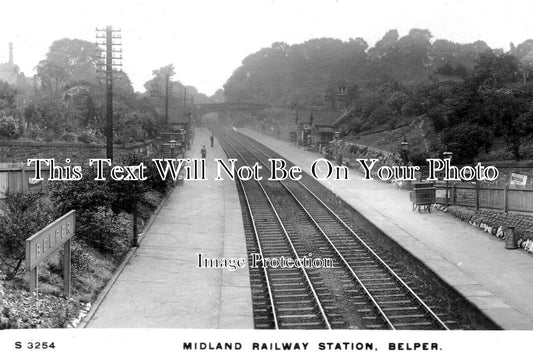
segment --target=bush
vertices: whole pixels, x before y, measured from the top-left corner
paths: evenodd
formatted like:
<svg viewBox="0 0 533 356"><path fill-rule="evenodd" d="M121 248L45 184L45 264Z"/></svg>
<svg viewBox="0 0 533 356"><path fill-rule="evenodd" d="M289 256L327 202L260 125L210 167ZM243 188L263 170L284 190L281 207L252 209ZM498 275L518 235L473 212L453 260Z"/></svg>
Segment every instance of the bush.
<svg viewBox="0 0 533 356"><path fill-rule="evenodd" d="M447 118L448 113L446 106L442 104L439 104L430 108L427 114L431 120L436 131L439 132L443 130L449 126Z"/></svg>
<svg viewBox="0 0 533 356"><path fill-rule="evenodd" d="M152 189L162 192L166 192L170 179L162 181L152 161L145 156L134 154L129 154L122 157L122 165L137 165L142 162L147 166L146 172L147 180L143 181L115 181L109 178L105 181L95 181L96 174L94 169L88 168L83 171L83 178L79 181L69 181L55 182L51 185L50 196L52 201L58 208L59 216L72 210L76 210L78 237L102 253L110 253L116 256L122 255L129 247L130 230L132 225L122 212L133 213L138 203L144 199L145 193Z"/></svg>
<svg viewBox="0 0 533 356"><path fill-rule="evenodd" d="M87 144L91 143L91 138L88 134L84 133L77 137L78 141L79 141L83 143L87 143Z"/></svg>
<svg viewBox="0 0 533 356"><path fill-rule="evenodd" d="M90 266L92 257L85 249L81 244L74 240L71 246L71 263L72 267L75 272L87 272L91 270Z"/></svg>
<svg viewBox="0 0 533 356"><path fill-rule="evenodd" d="M144 193L149 190L149 182L137 180L129 181L120 181L108 180L108 189L112 192L114 199L112 203L112 207L115 212L125 211L126 212L131 213L136 209L136 204L140 201ZM129 153L122 157L122 164L129 166L139 165L140 163L144 163L146 165L147 158L145 156L133 153Z"/></svg>
<svg viewBox="0 0 533 356"><path fill-rule="evenodd" d="M76 134L75 134L71 132L66 132L62 137L62 139L66 142L75 142L77 137Z"/></svg>
<svg viewBox="0 0 533 356"><path fill-rule="evenodd" d="M388 124L388 128L389 130L393 130L395 129L397 125L397 121L398 121L396 117L394 117L390 119Z"/></svg>
<svg viewBox="0 0 533 356"><path fill-rule="evenodd" d="M427 161L426 160L428 157L429 156L425 153L418 151L416 151L409 155L409 160L413 166L423 166L427 165Z"/></svg>
<svg viewBox="0 0 533 356"><path fill-rule="evenodd" d="M52 131L46 131L45 135L44 136L44 141L48 142L52 142L56 141L57 137L57 135Z"/></svg>
<svg viewBox="0 0 533 356"><path fill-rule="evenodd" d="M93 168L83 169L83 178L79 181L64 181L54 182L50 186L50 199L58 209L58 215L62 215L74 209L79 213L88 210L94 210L98 207L111 207L114 198L113 194L109 190L105 181L95 181L96 173Z"/></svg>
<svg viewBox="0 0 533 356"><path fill-rule="evenodd" d="M8 328L9 324L9 320L8 319L4 314L4 303L3 299L5 293L3 287L1 279L0 281L0 330Z"/></svg>
<svg viewBox="0 0 533 356"><path fill-rule="evenodd" d="M85 247L77 240L72 240L71 249L71 265L72 269L76 274L85 272L89 272L91 269L91 264L92 256L87 252ZM58 275L63 276L63 250L60 250L59 255L60 257L54 262L49 264L49 270L54 273Z"/></svg>
<svg viewBox="0 0 533 356"><path fill-rule="evenodd" d="M375 109L371 115L371 117L373 121L373 125L375 126L383 124L387 122L394 115L388 107L384 105L381 105L376 108Z"/></svg>
<svg viewBox="0 0 533 356"><path fill-rule="evenodd" d="M62 296L44 293L40 293L38 297L27 292L16 288L11 288L6 295L6 301L5 305L4 316L8 324L5 328L19 329L42 328L51 328L66 327L71 320L78 315L82 305L72 299L67 300Z"/></svg>
<svg viewBox="0 0 533 356"><path fill-rule="evenodd" d="M0 135L10 140L14 140L20 137L23 133L23 127L17 119L11 115L6 115L2 113L0 116Z"/></svg>
<svg viewBox="0 0 533 356"><path fill-rule="evenodd" d="M156 166L154 162L150 160L147 164L147 180L144 182L149 185L151 189L153 189L163 194L167 192L170 186L172 180L168 174L166 181L162 179L157 170Z"/></svg>
<svg viewBox="0 0 533 356"><path fill-rule="evenodd" d="M78 136L78 141L82 142L83 143L93 143L97 141L96 132L95 130L87 129L82 134Z"/></svg>
<svg viewBox="0 0 533 356"><path fill-rule="evenodd" d="M142 184L141 188L143 193L150 189L155 190L163 194L167 191L170 185L171 179L169 174L166 180L162 180L153 161L147 156L142 154L133 153L129 153L124 156L122 160L123 164L130 165L136 165L143 162L147 168L146 169L145 176L148 178L142 182L131 182L130 186L138 186ZM122 186L112 190L118 193L120 189L121 190L126 189L130 189L131 187ZM128 182L118 182L119 184L123 185ZM139 199L143 194L139 194Z"/></svg>
<svg viewBox="0 0 533 356"><path fill-rule="evenodd" d="M115 182L111 185L111 181L95 181L95 171L91 168L83 171L83 178L79 181L53 183L50 193L51 199L58 208L59 216L71 210L76 210L77 230L79 238L103 253L110 253L116 256L121 255L127 247L128 232L127 221L123 216L119 216L114 213L112 207L118 213L128 207L122 205L127 198L126 193L118 191L129 182Z"/></svg>
<svg viewBox="0 0 533 356"><path fill-rule="evenodd" d="M77 316L78 312L78 306L68 301L65 303L58 304L53 317L52 321L52 325L57 328L65 328L69 326L71 320Z"/></svg>
<svg viewBox="0 0 533 356"><path fill-rule="evenodd" d="M53 220L53 212L48 205L43 203L40 199L41 195L36 193L6 193L5 205L6 205L5 213L0 216L0 267L6 271L6 279L12 279L20 272L25 255L25 240L35 233L43 228Z"/></svg>
<svg viewBox="0 0 533 356"><path fill-rule="evenodd" d="M115 215L111 209L104 207L99 207L93 211L85 211L79 214L78 219L79 224L77 229L79 237L102 253L110 253L117 258L122 256L129 248L129 223L123 215Z"/></svg>

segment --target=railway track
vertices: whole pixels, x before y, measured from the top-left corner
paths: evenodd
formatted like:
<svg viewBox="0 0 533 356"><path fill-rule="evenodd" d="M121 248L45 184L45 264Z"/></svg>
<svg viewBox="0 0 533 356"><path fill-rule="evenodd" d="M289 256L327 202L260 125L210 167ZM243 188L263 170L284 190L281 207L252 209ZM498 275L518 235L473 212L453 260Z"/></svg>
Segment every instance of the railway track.
<svg viewBox="0 0 533 356"><path fill-rule="evenodd" d="M315 269L297 268L281 269L263 268L260 272L250 268L257 328L342 328L347 327L371 329L437 329L446 330L455 324L454 320L443 321L447 314L435 312L413 288L375 251L373 247L336 213L303 182L290 180L277 182L248 180L239 183L247 210L247 218L251 233L248 237L250 249L259 252L263 258L286 256L294 257L311 256L333 260L333 269L319 268ZM267 161L273 155L254 141L243 135L235 133L228 134L219 129L216 133L229 158L237 158L241 165L251 166L257 161L266 169L269 165Z"/></svg>
<svg viewBox="0 0 533 356"><path fill-rule="evenodd" d="M255 323L257 328L296 329L300 328L309 329L330 329L334 327L344 325L340 315L336 314L332 300L317 278L316 273L309 272L303 267L284 268L275 270L264 267L259 269L261 273L253 273L252 278L252 286L255 291L253 297L256 307ZM250 218L248 224L253 234L251 239L256 251L263 260L287 258L300 259L299 254L286 228L261 184L254 180L238 181L242 192L244 201ZM240 157L240 165L249 163L233 146L227 143L224 148L229 157ZM262 308L257 308L258 303Z"/></svg>

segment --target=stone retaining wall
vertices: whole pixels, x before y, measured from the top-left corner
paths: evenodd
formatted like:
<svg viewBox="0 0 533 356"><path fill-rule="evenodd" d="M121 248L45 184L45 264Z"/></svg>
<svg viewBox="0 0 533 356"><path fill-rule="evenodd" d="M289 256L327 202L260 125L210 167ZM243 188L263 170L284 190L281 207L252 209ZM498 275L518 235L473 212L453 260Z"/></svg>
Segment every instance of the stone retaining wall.
<svg viewBox="0 0 533 356"><path fill-rule="evenodd" d="M464 207L456 206L450 206L446 208L444 205L437 205L438 209L446 212L459 219L483 230L486 232L503 240L506 238L506 228L510 226L514 227L514 235L519 247L533 254L533 216L529 215L516 214L485 210L476 210Z"/></svg>
<svg viewBox="0 0 533 356"><path fill-rule="evenodd" d="M30 158L53 158L59 161L63 161L69 157L73 163L87 162L89 158L98 158L105 157L106 153L106 144L100 144L71 143L63 142L30 142L8 141L0 141L0 162L10 163L25 162ZM160 147L160 139L154 139L149 141L132 144L118 145L114 145L114 153L117 157L126 152L133 152L153 154L157 153Z"/></svg>

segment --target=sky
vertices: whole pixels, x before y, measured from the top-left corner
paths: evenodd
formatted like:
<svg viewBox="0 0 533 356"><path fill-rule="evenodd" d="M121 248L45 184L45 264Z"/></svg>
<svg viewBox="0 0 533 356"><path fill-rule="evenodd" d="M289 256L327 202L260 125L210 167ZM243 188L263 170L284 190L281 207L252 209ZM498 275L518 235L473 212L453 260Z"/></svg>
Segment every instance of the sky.
<svg viewBox="0 0 533 356"><path fill-rule="evenodd" d="M390 29L397 29L402 37L412 28L430 29L434 39L442 38L461 43L468 43L483 39L490 47L508 49L511 41L516 45L533 36L533 1L529 0L462 0L197 0L90 0L24 0L10 1L2 0L0 4L0 64L8 61L8 42L14 42L14 61L28 77L33 75L35 66L44 58L53 41L63 38L76 38L95 42L95 28L110 25L122 29L123 70L127 72L137 91L144 91L143 84L151 78L153 70L172 63L177 71L173 79L195 87L201 92L211 95L224 84L246 56L279 41L291 44L300 43L313 38L330 37L346 40L362 36L371 46Z"/></svg>

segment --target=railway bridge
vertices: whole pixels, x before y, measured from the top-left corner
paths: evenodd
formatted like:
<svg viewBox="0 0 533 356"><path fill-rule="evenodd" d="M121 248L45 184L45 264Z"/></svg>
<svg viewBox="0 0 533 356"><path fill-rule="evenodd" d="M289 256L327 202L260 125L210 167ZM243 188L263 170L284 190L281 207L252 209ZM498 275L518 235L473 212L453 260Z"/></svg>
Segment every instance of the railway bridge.
<svg viewBox="0 0 533 356"><path fill-rule="evenodd" d="M267 104L254 103L246 102L223 102L221 103L214 103L196 104L195 111L196 117L200 119L205 115L211 113L220 113L243 112L249 112L253 117L257 111L274 107L273 105Z"/></svg>

